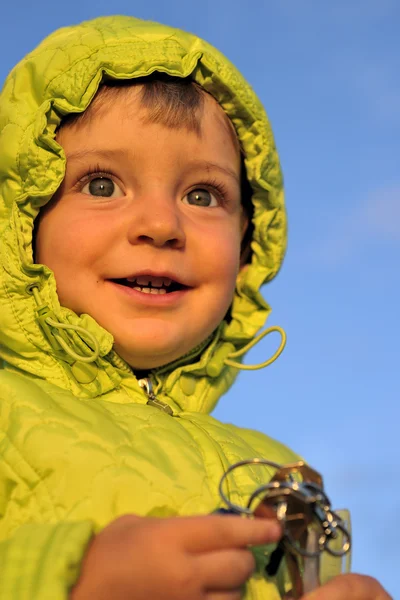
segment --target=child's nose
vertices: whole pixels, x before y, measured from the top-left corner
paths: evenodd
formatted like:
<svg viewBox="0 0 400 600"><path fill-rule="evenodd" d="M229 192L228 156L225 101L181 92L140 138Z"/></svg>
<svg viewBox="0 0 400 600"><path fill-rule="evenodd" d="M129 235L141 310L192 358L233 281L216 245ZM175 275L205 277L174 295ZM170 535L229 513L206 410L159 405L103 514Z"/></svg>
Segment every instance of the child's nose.
<svg viewBox="0 0 400 600"><path fill-rule="evenodd" d="M132 215L128 235L130 243L135 244L143 242L152 244L158 247L166 246L177 248L183 247L185 243L185 234L182 221L182 216L174 199L168 200L164 197L148 197L141 199Z"/></svg>

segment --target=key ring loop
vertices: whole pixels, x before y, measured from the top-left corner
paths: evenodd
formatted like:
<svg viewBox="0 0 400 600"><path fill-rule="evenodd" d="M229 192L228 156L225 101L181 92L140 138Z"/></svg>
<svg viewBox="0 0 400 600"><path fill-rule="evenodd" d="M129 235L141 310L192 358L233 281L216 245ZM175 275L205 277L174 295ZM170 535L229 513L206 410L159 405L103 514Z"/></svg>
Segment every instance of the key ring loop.
<svg viewBox="0 0 400 600"><path fill-rule="evenodd" d="M337 530L342 533L343 539L342 546L340 550L334 550L331 546L335 541L336 538L332 537L327 538L324 545L324 549L333 556L338 557L342 557L350 551L351 545L351 535L348 529L344 526L343 522L337 514L332 512L332 515L334 515L336 522L335 530Z"/></svg>
<svg viewBox="0 0 400 600"><path fill-rule="evenodd" d="M297 482L279 482L275 481L267 484L262 485L257 488L250 497L247 506L248 509L250 509L255 500L259 498L264 492L271 492L271 494L265 494L264 497L274 497L274 491L278 495L284 496L288 496L298 491Z"/></svg>
<svg viewBox="0 0 400 600"><path fill-rule="evenodd" d="M320 496L320 490L316 488L317 496L311 494L309 489L295 481L279 482L277 481L261 486L254 491L249 500L247 508L250 509L255 500L265 492L277 492L277 499L286 496L295 496L304 502L308 500L308 504L313 505L317 502L318 496ZM288 528L284 526L284 538L295 553L300 555L305 558L315 558L319 557L325 546L326 539L326 535L322 533L319 538L319 549L311 552L303 548L292 536ZM277 518L285 524L285 517L279 519L279 512L277 512ZM308 491L308 498L304 492ZM273 497L272 493L269 497ZM282 500L284 504L286 500Z"/></svg>
<svg viewBox="0 0 400 600"><path fill-rule="evenodd" d="M275 462L261 458L254 458L250 459L245 459L230 465L221 478L219 485L219 493L221 498L230 510L238 514L243 514L249 516L253 514L249 507L249 503L247 507L245 507L231 502L225 493L223 488L228 476L236 469L244 466L257 465L269 466L275 469L280 469L281 465Z"/></svg>
<svg viewBox="0 0 400 600"><path fill-rule="evenodd" d="M239 515L253 516L252 506L255 500L265 493L265 497L276 498L279 505L279 496L284 497L294 496L298 499L309 505L316 517L313 527L316 533L320 530L318 541L319 550L311 551L301 547L300 543L294 539L289 530L285 528L284 538L293 551L304 558L317 558L325 551L335 557L342 557L349 552L351 545L351 535L342 518L330 508L332 504L322 488L312 482L299 482L295 480L290 472L286 472L287 480L274 481L261 485L251 494L246 507L231 502L223 489L228 476L236 469L243 466L260 465L280 470L283 466L275 462L261 458L253 458L240 461L229 466L220 479L219 492L221 498L229 510ZM333 547L338 537L336 532L340 532L343 538L341 547L338 551ZM279 520L285 521L284 517L279 518L279 510L277 514ZM315 528L319 522L319 528Z"/></svg>
<svg viewBox="0 0 400 600"><path fill-rule="evenodd" d="M342 519L337 514L330 510L329 513L333 518L329 524L334 526L333 527L334 534L338 531L342 533L343 539L340 550L335 550L332 546L335 542L337 538L337 535L327 534L323 531L321 533L318 540L319 546L319 551L311 552L302 547L294 540L289 531L285 531L285 537L288 543L293 549L297 553L306 558L315 558L321 555L325 551L335 557L341 558L348 553L351 547L351 535L343 523Z"/></svg>
<svg viewBox="0 0 400 600"><path fill-rule="evenodd" d="M273 493L274 491L278 497L278 491L284 496L293 495L307 504L314 505L322 501L327 504L329 504L329 500L325 493L317 487L305 485L293 480L286 481L273 481L258 487L251 496L246 507L250 509L254 501L265 492L272 492L269 497L273 497Z"/></svg>

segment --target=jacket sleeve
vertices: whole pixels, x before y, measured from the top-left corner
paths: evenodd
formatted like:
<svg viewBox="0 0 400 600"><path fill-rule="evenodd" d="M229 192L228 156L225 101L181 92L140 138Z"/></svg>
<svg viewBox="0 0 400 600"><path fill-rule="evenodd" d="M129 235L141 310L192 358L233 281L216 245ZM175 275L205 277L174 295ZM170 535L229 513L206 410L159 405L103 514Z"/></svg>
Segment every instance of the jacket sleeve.
<svg viewBox="0 0 400 600"><path fill-rule="evenodd" d="M26 524L17 529L13 537L0 542L0 600L66 600L72 587L78 578L82 560L93 533L93 524L89 521L81 522L61 522L54 524Z"/></svg>

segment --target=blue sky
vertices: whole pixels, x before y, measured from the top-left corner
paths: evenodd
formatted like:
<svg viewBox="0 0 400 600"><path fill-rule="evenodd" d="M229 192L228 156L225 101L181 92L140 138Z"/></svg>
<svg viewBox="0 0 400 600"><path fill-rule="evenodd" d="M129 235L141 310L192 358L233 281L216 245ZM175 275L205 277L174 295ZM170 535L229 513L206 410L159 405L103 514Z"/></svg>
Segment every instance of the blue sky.
<svg viewBox="0 0 400 600"><path fill-rule="evenodd" d="M246 0L216 0L193 3L183 0L115 0L111 3L100 0L70 0L66 3L10 1L2 9L3 26L0 41L0 82L19 59L55 28L105 14L127 14L158 21L192 31L215 45L232 60L254 87L270 115L281 156L285 178L289 219L289 246L285 264L279 277L263 290L273 310L269 323L285 327L289 344L279 361L266 370L241 374L235 388L222 399L215 413L218 418L261 430L293 447L324 475L328 492L337 507L349 506L352 510L354 535L353 570L377 576L393 595L398 596L397 572L392 567L400 557L395 520L400 498L398 437L400 433L399 325L400 199L400 5L397 0ZM261 342L249 355L247 362L259 362L271 354L275 339Z"/></svg>

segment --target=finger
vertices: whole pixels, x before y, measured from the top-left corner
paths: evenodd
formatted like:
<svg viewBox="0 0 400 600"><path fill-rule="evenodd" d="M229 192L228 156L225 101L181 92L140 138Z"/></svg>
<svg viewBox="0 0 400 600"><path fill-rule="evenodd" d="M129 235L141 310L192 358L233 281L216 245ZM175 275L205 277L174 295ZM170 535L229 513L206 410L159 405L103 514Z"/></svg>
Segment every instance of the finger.
<svg viewBox="0 0 400 600"><path fill-rule="evenodd" d="M199 574L200 579L207 590L222 591L235 590L245 583L255 570L255 560L252 554L249 550L223 550L215 552L199 554L196 558L196 569Z"/></svg>
<svg viewBox="0 0 400 600"><path fill-rule="evenodd" d="M311 593L305 596L300 600L389 600L393 600L380 584L374 578L367 576L355 574L344 574L336 577L327 583Z"/></svg>
<svg viewBox="0 0 400 600"><path fill-rule="evenodd" d="M112 523L115 528L119 528L124 529L138 524L143 522L143 517L133 514L128 513L130 514L125 514L120 516L112 522Z"/></svg>
<svg viewBox="0 0 400 600"><path fill-rule="evenodd" d="M278 541L282 535L281 527L276 520L264 519L255 519L226 515L211 515L209 516L181 518L169 521L169 525L173 526L172 521L180 528L182 537L187 551L197 553L232 548L245 548L252 545L260 545Z"/></svg>

